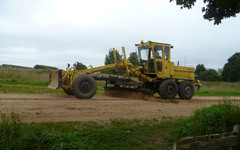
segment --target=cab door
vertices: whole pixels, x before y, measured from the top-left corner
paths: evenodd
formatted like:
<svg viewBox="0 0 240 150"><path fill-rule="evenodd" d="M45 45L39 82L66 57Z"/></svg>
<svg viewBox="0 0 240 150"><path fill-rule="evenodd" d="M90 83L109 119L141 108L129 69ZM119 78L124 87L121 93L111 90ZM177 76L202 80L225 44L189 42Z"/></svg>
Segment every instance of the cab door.
<svg viewBox="0 0 240 150"><path fill-rule="evenodd" d="M156 73L162 73L163 71L163 59L164 55L163 50L163 46L161 45L155 45L154 47L154 51L156 66Z"/></svg>
<svg viewBox="0 0 240 150"><path fill-rule="evenodd" d="M170 77L171 68L170 65L170 46L168 45L164 45L164 49L163 53L164 51L163 63L163 67L164 73L166 77Z"/></svg>
<svg viewBox="0 0 240 150"><path fill-rule="evenodd" d="M148 61L148 74L156 74L156 70L155 65L154 55L151 47L149 48Z"/></svg>
<svg viewBox="0 0 240 150"><path fill-rule="evenodd" d="M157 70L156 72L158 77L161 78L166 77L170 77L170 70L171 72L170 67L170 46L168 45L156 45L155 44L154 49L156 64L156 70Z"/></svg>

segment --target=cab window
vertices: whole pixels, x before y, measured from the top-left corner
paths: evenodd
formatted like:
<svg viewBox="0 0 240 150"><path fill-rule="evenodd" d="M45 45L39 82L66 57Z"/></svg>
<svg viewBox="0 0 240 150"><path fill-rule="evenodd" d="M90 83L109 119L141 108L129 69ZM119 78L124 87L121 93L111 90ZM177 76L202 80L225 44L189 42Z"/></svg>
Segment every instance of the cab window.
<svg viewBox="0 0 240 150"><path fill-rule="evenodd" d="M152 48L150 48L149 51L149 60L152 59L153 59Z"/></svg>
<svg viewBox="0 0 240 150"><path fill-rule="evenodd" d="M155 45L154 50L155 54L155 58L157 58L161 59L163 55L161 54L163 54L163 50L162 46L158 45Z"/></svg>
<svg viewBox="0 0 240 150"><path fill-rule="evenodd" d="M169 60L169 46L165 46L165 60Z"/></svg>
<svg viewBox="0 0 240 150"><path fill-rule="evenodd" d="M146 66L147 65L148 53L148 46L143 46L145 47L140 47L138 48L138 52L140 57L140 61L141 65Z"/></svg>
<svg viewBox="0 0 240 150"><path fill-rule="evenodd" d="M149 48L149 54L148 67L148 72L151 73L155 73L154 61L153 58L152 52L152 48Z"/></svg>

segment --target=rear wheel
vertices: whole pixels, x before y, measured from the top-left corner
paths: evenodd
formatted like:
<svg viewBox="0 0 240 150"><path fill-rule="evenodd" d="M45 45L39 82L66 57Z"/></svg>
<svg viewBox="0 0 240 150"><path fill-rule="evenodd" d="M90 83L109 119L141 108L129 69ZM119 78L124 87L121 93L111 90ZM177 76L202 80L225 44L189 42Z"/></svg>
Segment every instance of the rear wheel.
<svg viewBox="0 0 240 150"><path fill-rule="evenodd" d="M191 99L194 93L194 86L192 82L188 81L184 81L180 83L179 86L179 90L178 94L181 99L185 99L187 100Z"/></svg>
<svg viewBox="0 0 240 150"><path fill-rule="evenodd" d="M159 88L159 93L162 98L167 99L174 99L177 93L178 89L176 82L172 80L166 80L162 82Z"/></svg>
<svg viewBox="0 0 240 150"><path fill-rule="evenodd" d="M88 99L92 98L95 94L97 89L97 85L95 80L89 75L87 74L82 74L84 75L80 75L73 80L72 87L73 94L78 98L83 99Z"/></svg>

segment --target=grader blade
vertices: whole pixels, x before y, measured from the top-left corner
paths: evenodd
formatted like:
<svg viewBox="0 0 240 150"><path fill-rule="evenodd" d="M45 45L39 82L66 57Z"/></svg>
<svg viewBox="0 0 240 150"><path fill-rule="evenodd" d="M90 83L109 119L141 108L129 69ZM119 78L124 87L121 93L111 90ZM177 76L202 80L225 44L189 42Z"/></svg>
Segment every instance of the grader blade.
<svg viewBox="0 0 240 150"><path fill-rule="evenodd" d="M60 70L56 71L54 71L50 73L49 82L48 88L54 89L58 89L62 87L62 71Z"/></svg>

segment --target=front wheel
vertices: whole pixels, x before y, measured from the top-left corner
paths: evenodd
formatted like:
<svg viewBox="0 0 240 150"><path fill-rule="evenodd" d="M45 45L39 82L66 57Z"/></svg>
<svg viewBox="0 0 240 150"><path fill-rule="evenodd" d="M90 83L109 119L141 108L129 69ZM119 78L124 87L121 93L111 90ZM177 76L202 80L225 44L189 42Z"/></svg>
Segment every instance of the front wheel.
<svg viewBox="0 0 240 150"><path fill-rule="evenodd" d="M187 100L191 99L194 93L194 86L192 82L188 81L184 81L180 83L179 86L179 90L178 94L181 99L185 99Z"/></svg>
<svg viewBox="0 0 240 150"><path fill-rule="evenodd" d="M80 75L73 80L72 87L73 94L78 98L83 99L88 99L92 98L95 94L97 89L97 85L95 80L89 75L87 74L82 74L84 75Z"/></svg>
<svg viewBox="0 0 240 150"><path fill-rule="evenodd" d="M178 88L176 82L172 80L166 80L162 82L159 88L159 93L162 98L167 99L174 99L178 91Z"/></svg>

